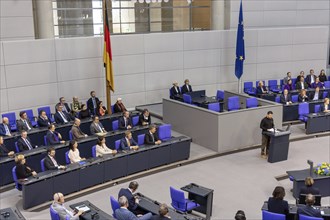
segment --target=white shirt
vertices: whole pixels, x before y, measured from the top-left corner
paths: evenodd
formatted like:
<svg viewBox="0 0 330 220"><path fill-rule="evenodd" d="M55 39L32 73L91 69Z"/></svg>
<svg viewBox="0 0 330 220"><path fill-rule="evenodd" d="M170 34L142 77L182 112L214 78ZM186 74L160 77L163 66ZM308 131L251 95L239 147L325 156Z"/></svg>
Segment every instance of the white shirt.
<svg viewBox="0 0 330 220"><path fill-rule="evenodd" d="M68 156L70 160L71 164L72 163L80 162L81 160L80 153L78 149L77 149L74 151L70 150Z"/></svg>

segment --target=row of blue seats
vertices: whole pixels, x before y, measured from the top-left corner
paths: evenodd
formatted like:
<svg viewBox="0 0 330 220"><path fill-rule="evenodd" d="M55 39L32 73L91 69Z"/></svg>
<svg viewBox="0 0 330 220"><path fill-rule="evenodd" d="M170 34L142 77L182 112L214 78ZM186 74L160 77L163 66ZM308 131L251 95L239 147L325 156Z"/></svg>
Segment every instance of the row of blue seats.
<svg viewBox="0 0 330 220"><path fill-rule="evenodd" d="M172 138L172 134L171 132L172 126L169 124L164 124L158 127L158 136L160 140L165 141L169 140ZM16 167L15 165L12 169L12 173L15 184L16 189L17 189L21 191L22 189L21 185L18 182L18 181L16 173ZM139 146L144 145L144 142L145 134L142 134L138 135L138 140L137 142ZM69 158L68 156L69 152L68 150L65 154L66 165L71 163ZM44 164L44 160L43 158L40 162L40 164L42 172L43 172L46 170ZM96 158L96 145L92 147L92 155L95 159ZM116 140L115 143L115 149L118 150L120 145L120 141L122 140Z"/></svg>
<svg viewBox="0 0 330 220"><path fill-rule="evenodd" d="M2 118L6 117L8 118L10 127L13 132L17 130L16 121L17 120L15 112L10 112L2 114ZM54 123L54 115L55 114L51 113L51 109L50 106L45 106L37 109L38 113L38 115L40 111L44 111L51 122L52 123ZM37 118L34 114L32 109L28 109L26 110L22 110L25 111L27 114L27 116L31 122L31 123L33 127L37 127L38 125L36 120ZM112 105L111 108L112 108L112 112L114 112L114 105Z"/></svg>
<svg viewBox="0 0 330 220"><path fill-rule="evenodd" d="M287 220L286 215L282 214L273 213L268 211L263 210L262 213L262 220ZM301 215L299 215L299 220L323 220L323 218L313 217L308 216L304 215L299 214Z"/></svg>

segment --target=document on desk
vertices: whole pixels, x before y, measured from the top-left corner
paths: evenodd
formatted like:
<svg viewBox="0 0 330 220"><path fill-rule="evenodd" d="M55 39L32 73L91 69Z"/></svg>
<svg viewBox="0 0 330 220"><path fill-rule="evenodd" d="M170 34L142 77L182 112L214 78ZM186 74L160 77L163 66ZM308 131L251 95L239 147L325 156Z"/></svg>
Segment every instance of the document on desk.
<svg viewBox="0 0 330 220"><path fill-rule="evenodd" d="M90 208L85 205L83 205L75 207L76 210L85 212L85 213L90 211Z"/></svg>

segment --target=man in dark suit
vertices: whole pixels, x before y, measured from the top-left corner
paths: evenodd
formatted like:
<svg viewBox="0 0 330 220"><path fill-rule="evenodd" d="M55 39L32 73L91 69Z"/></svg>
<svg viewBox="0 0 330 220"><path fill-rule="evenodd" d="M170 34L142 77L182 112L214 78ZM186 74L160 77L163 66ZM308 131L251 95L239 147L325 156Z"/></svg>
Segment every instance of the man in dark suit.
<svg viewBox="0 0 330 220"><path fill-rule="evenodd" d="M47 116L45 111L43 110L42 109L39 113L39 114L37 122L39 127L47 127L51 124L50 121Z"/></svg>
<svg viewBox="0 0 330 220"><path fill-rule="evenodd" d="M151 217L151 220L166 220L170 219L170 216L167 214L169 213L168 206L165 204L161 204L159 207L159 215L155 215Z"/></svg>
<svg viewBox="0 0 330 220"><path fill-rule="evenodd" d="M0 157L12 157L14 155L14 151L9 151L6 147L4 143L3 137L1 135L0 137Z"/></svg>
<svg viewBox="0 0 330 220"><path fill-rule="evenodd" d="M89 98L87 102L87 106L91 114L91 115L95 115L97 106L97 103L99 103L99 99L96 96L96 95L95 91L91 91L90 94L91 97Z"/></svg>
<svg viewBox="0 0 330 220"><path fill-rule="evenodd" d="M23 130L28 131L32 129L33 127L30 121L27 116L27 113L24 111L22 111L18 114L20 115L20 119L16 121L18 131L21 132Z"/></svg>
<svg viewBox="0 0 330 220"><path fill-rule="evenodd" d="M140 114L139 119L139 125L145 126L146 125L150 125L151 123L151 117L149 112L148 109L144 109L142 113Z"/></svg>
<svg viewBox="0 0 330 220"><path fill-rule="evenodd" d="M152 126L149 126L149 129L145 135L144 143L147 145L157 145L161 144L161 140L159 139L157 134L156 133L156 127L154 125L150 125Z"/></svg>
<svg viewBox="0 0 330 220"><path fill-rule="evenodd" d="M62 138L61 134L59 132L55 131L55 126L56 125L52 124L48 126L48 130L46 136L47 141L48 145L62 144L66 143L65 142Z"/></svg>
<svg viewBox="0 0 330 220"><path fill-rule="evenodd" d="M173 99L179 99L177 98L181 95L181 91L178 85L178 82L173 82L173 86L170 90L170 98Z"/></svg>
<svg viewBox="0 0 330 220"><path fill-rule="evenodd" d="M11 133L11 129L9 123L9 121L7 117L3 117L2 122L4 123L0 124L0 136L12 136Z"/></svg>
<svg viewBox="0 0 330 220"><path fill-rule="evenodd" d="M81 121L80 120L76 118L72 127L71 130L73 140L77 140L76 141L83 138L88 137L88 135L82 132L80 128Z"/></svg>
<svg viewBox="0 0 330 220"><path fill-rule="evenodd" d="M259 80L257 89L256 93L258 97L259 95L259 97L263 95L263 94L267 94L268 92L268 91L266 87L265 85L264 87L263 81L260 81Z"/></svg>
<svg viewBox="0 0 330 220"><path fill-rule="evenodd" d="M37 147L33 144L27 135L27 131L23 130L22 132L21 130L21 137L18 139L17 144L19 148L20 152L30 150Z"/></svg>
<svg viewBox="0 0 330 220"><path fill-rule="evenodd" d="M142 213L137 213L136 211L138 207L138 205L137 205L139 202L138 197L134 196L133 193L135 193L138 188L139 184L135 181L130 182L130 183L128 188L124 188L120 189L119 193L118 194L118 198L124 196L127 198L128 202L128 210L136 214L140 214Z"/></svg>
<svg viewBox="0 0 330 220"><path fill-rule="evenodd" d="M298 102L308 102L309 100L308 96L306 95L306 91L307 90L303 89L299 92L301 93L298 95Z"/></svg>
<svg viewBox="0 0 330 220"><path fill-rule="evenodd" d="M304 71L300 71L300 72L296 79L296 83L301 81L301 77L305 78L304 75Z"/></svg>
<svg viewBox="0 0 330 220"><path fill-rule="evenodd" d="M321 89L318 87L316 87L314 92L311 92L310 95L309 100L313 100L315 101L323 99L323 92L319 90Z"/></svg>
<svg viewBox="0 0 330 220"><path fill-rule="evenodd" d="M181 88L181 93L184 94L188 92L192 92L193 91L191 85L188 83L190 83L188 79L187 78L184 82L184 84Z"/></svg>
<svg viewBox="0 0 330 220"><path fill-rule="evenodd" d="M94 116L92 117L93 121L90 126L90 133L93 135L97 133L105 133L107 132L104 128L102 124L99 120L99 117L98 116Z"/></svg>
<svg viewBox="0 0 330 220"><path fill-rule="evenodd" d="M48 148L47 152L47 156L44 158L44 162L45 170L55 170L64 169L67 167L58 164L55 158L55 149L53 147L49 147L51 148Z"/></svg>
<svg viewBox="0 0 330 220"><path fill-rule="evenodd" d="M69 106L64 97L60 97L59 101L60 102L56 104L55 107L55 111L58 111L58 106L62 106L62 111L67 113L71 113L71 110Z"/></svg>
<svg viewBox="0 0 330 220"><path fill-rule="evenodd" d="M310 71L310 74L306 76L306 79L305 80L309 88L311 88L313 83L316 81L316 76L314 75L314 71L312 68Z"/></svg>
<svg viewBox="0 0 330 220"><path fill-rule="evenodd" d="M121 196L118 200L118 202L120 206L120 208L115 210L115 215L117 220L149 220L152 216L152 214L150 212L142 216L140 216L138 217L129 210L128 209L129 206L127 198L125 196Z"/></svg>
<svg viewBox="0 0 330 220"><path fill-rule="evenodd" d="M69 122L73 120L73 117L69 114L68 113L63 111L63 106L59 105L57 108L57 111L54 116L55 122L58 124L64 124Z"/></svg>
<svg viewBox="0 0 330 220"><path fill-rule="evenodd" d="M138 148L139 148L137 143L136 142L132 137L132 135L131 131L126 131L125 133L125 137L121 139L120 144L120 150L138 150Z"/></svg>
<svg viewBox="0 0 330 220"><path fill-rule="evenodd" d="M122 130L128 130L132 128L133 126L132 121L130 117L130 113L127 111L126 110L123 114L123 117L120 117L118 122L119 126L119 129Z"/></svg>
<svg viewBox="0 0 330 220"><path fill-rule="evenodd" d="M290 94L289 94L287 89L286 88L283 92L283 94L281 94L280 99L280 103L287 105L292 104L292 99Z"/></svg>
<svg viewBox="0 0 330 220"><path fill-rule="evenodd" d="M304 206L298 207L297 214L300 215L304 215L314 217L322 217L321 213L319 209L313 206L315 202L315 196L311 194L308 194L306 197L306 201L305 199L306 205Z"/></svg>
<svg viewBox="0 0 330 220"><path fill-rule="evenodd" d="M296 84L295 89L299 90L306 89L308 88L308 84L304 81L304 77L302 75L300 78L300 81L297 81Z"/></svg>

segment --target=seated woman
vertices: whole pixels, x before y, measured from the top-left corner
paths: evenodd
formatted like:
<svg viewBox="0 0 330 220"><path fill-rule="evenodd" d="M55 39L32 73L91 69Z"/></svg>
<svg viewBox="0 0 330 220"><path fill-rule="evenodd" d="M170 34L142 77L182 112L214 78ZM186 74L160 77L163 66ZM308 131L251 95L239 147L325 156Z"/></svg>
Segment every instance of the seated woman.
<svg viewBox="0 0 330 220"><path fill-rule="evenodd" d="M102 116L103 116L108 113L108 112L105 107L104 105L103 107L103 102L101 101L100 100L97 104L96 114L101 117Z"/></svg>
<svg viewBox="0 0 330 220"><path fill-rule="evenodd" d="M102 156L106 154L116 154L117 152L116 150L112 150L107 147L105 142L105 138L103 137L99 137L97 141L96 148L96 155L97 157Z"/></svg>
<svg viewBox="0 0 330 220"><path fill-rule="evenodd" d="M305 194L320 195L320 192L318 188L314 187L313 188L314 181L312 177L306 177L305 180L305 187L302 187L300 190L299 195L301 194Z"/></svg>
<svg viewBox="0 0 330 220"><path fill-rule="evenodd" d="M323 82L327 81L327 77L325 73L325 71L323 68L320 72L319 78L320 82L325 83Z"/></svg>
<svg viewBox="0 0 330 220"><path fill-rule="evenodd" d="M81 109L81 102L79 102L78 97L74 96L73 98L73 102L71 104L71 110L73 114L73 115L77 115Z"/></svg>
<svg viewBox="0 0 330 220"><path fill-rule="evenodd" d="M289 79L287 84L284 86L283 91L286 89L286 90L290 91L295 89L293 84L292 83L292 79Z"/></svg>
<svg viewBox="0 0 330 220"><path fill-rule="evenodd" d="M24 155L20 154L15 157L16 167L16 171L17 179L23 179L27 178L31 176L36 176L37 174L34 170L27 165L26 162Z"/></svg>
<svg viewBox="0 0 330 220"><path fill-rule="evenodd" d="M81 119L90 118L91 116L89 110L88 110L86 105L84 104L82 104L81 107L81 109L79 113L79 118Z"/></svg>
<svg viewBox="0 0 330 220"><path fill-rule="evenodd" d="M285 200L284 199L285 195L285 191L283 187L281 186L277 186L274 190L272 196L273 194L273 197L269 197L268 202L268 211L271 212L279 214L283 214L288 215L289 213L289 206L287 201Z"/></svg>
<svg viewBox="0 0 330 220"><path fill-rule="evenodd" d="M321 83L319 77L316 77L316 79L314 83L312 83L311 87L315 89L315 88L319 87L320 88L324 88L324 86L322 82Z"/></svg>
<svg viewBox="0 0 330 220"><path fill-rule="evenodd" d="M179 99L177 98L181 95L181 91L178 85L178 82L174 81L176 82L173 82L173 86L170 90L170 98L173 99Z"/></svg>
<svg viewBox="0 0 330 220"><path fill-rule="evenodd" d="M330 102L329 98L325 98L324 100L324 104L322 106L321 104L320 110L321 112L328 113L330 112L330 106L329 102Z"/></svg>
<svg viewBox="0 0 330 220"><path fill-rule="evenodd" d="M71 140L69 146L70 150L69 151L68 157L69 157L71 163L75 163L79 162L83 160L85 160L85 158L81 158L80 155L80 153L78 149L78 145L77 141L73 140Z"/></svg>
<svg viewBox="0 0 330 220"><path fill-rule="evenodd" d="M114 106L114 113L126 112L127 110L122 101L122 98L118 98L117 101Z"/></svg>

